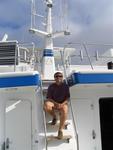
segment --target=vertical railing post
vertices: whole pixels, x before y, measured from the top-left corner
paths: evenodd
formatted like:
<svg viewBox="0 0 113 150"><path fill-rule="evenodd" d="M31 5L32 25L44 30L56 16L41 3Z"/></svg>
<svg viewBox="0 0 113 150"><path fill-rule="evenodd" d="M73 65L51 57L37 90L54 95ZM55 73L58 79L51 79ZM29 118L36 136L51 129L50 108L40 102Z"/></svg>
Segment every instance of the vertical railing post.
<svg viewBox="0 0 113 150"><path fill-rule="evenodd" d="M90 65L93 71L93 69L94 69L89 55L87 49L86 45L84 43L82 44L84 48L89 61Z"/></svg>
<svg viewBox="0 0 113 150"><path fill-rule="evenodd" d="M47 145L47 136L46 131L47 133L46 122L46 118L44 110L43 111L43 119L44 117L43 121L44 125L45 139L45 149L48 150ZM41 95L41 99L42 107L43 109L43 103L44 105L43 101L44 101L43 93L42 80L40 78L40 85Z"/></svg>
<svg viewBox="0 0 113 150"><path fill-rule="evenodd" d="M79 150L79 143L77 130L75 121L73 111L71 100L70 98L69 103L70 101L70 107L72 118L73 124L74 126L75 136L77 144L77 150ZM68 84L67 77L67 75L64 61L64 56L63 56L65 51L65 47L63 50L64 51L60 51L61 53L61 57L62 63L64 70L64 74L66 82L66 84Z"/></svg>

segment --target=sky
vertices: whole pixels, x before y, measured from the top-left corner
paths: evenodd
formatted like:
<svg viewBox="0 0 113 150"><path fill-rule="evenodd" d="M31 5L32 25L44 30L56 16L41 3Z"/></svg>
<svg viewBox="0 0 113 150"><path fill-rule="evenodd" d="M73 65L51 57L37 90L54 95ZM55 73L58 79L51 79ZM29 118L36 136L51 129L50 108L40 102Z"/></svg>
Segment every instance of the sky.
<svg viewBox="0 0 113 150"><path fill-rule="evenodd" d="M62 38L54 40L55 45L56 44L60 43L64 44L67 42L74 42L105 43L110 43L110 45L113 41L113 0L62 0L69 2L66 4L68 4L66 8L67 19L67 23L69 30L71 33L70 37ZM42 47L43 47L44 41L44 40L40 38L35 35L31 35L28 31L30 27L30 19L31 19L30 15L31 11L30 8L31 0L0 0L0 38L1 40L5 33L7 33L9 38L9 40L17 40L21 43L26 42L35 42L37 46ZM54 5L56 17L58 20L59 13L60 5L58 4L58 0L52 0L54 1ZM36 0L36 5L40 13L45 14L41 12L44 11L44 7L42 10L42 1L44 0ZM58 24L59 21L55 20L55 25L57 31L59 25ZM41 19L37 19L38 22L37 25L40 24L39 27L42 27L41 21ZM64 12L65 14L65 9Z"/></svg>

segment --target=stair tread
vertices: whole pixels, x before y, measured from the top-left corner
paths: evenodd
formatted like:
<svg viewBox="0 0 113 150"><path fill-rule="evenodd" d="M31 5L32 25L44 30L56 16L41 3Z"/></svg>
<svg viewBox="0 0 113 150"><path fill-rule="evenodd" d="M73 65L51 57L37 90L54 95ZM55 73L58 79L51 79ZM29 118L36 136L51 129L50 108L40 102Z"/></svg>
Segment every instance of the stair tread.
<svg viewBox="0 0 113 150"><path fill-rule="evenodd" d="M68 140L72 138L72 135L64 135L62 139L59 139L58 136L52 135L48 136L47 137L47 141L58 140Z"/></svg>
<svg viewBox="0 0 113 150"><path fill-rule="evenodd" d="M51 122L47 122L46 125L53 126L59 126L60 122L58 122L54 125L51 125ZM65 125L66 126L70 125L70 123L68 122L66 122Z"/></svg>

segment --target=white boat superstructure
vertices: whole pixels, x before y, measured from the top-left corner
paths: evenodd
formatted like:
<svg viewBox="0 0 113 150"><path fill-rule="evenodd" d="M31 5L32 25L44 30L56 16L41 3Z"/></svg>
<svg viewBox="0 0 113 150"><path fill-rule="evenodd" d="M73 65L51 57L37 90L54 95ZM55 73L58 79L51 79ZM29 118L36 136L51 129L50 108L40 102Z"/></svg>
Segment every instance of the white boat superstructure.
<svg viewBox="0 0 113 150"><path fill-rule="evenodd" d="M30 150L43 149L50 150L61 149L65 148L67 150L84 150L82 149L92 150L94 149L103 150L107 147L111 150L112 148L112 115L113 91L113 79L112 62L112 57L111 53L106 55L98 55L98 60L96 55L91 54L87 56L84 50L79 49L72 47L71 55L65 51L70 49L62 49L56 52L55 57L56 66L57 70L63 72L68 83L70 87L70 91L71 95L69 106L69 113L67 121L68 125L66 129L64 129L64 135L70 135L73 137L69 140L48 140L48 137L57 135L58 126L51 127L49 123L51 120L50 116L46 115L43 110L43 104L48 85L54 81L52 80L41 80L41 76L40 71L36 71L37 61L32 53L31 47L29 53L24 53L26 56L21 57L20 54L21 49L16 50L19 46L18 42L10 41L5 42L1 42L0 45L1 54L0 79L0 142L1 150L11 150L15 149L20 150ZM6 57L9 52L12 52L10 57ZM14 50L18 51L18 55L15 55ZM108 50L111 45L107 46L106 50ZM101 65L101 60L106 63ZM73 57L79 57L79 61ZM108 58L108 63L105 62ZM29 56L31 58L25 58ZM87 47L88 52L88 44ZM103 47L105 48L105 44Z"/></svg>
<svg viewBox="0 0 113 150"><path fill-rule="evenodd" d="M113 54L113 45L105 44L69 43L62 48L61 47L57 48L53 46L53 38L54 38L62 33L67 34L68 32L64 31L60 33L53 33L51 16L53 4L53 0L46 0L47 14L47 18L46 31L41 31L36 29L32 26L30 30L31 32L39 35L40 33L45 39L45 44L43 52L39 50L35 48L33 43L29 46L22 45L15 41L7 41L7 37L6 35L0 43L0 150L63 150L61 149L70 150L113 150L113 146L112 142L113 136L113 72ZM71 135L72 138L61 140L49 138L57 135L58 125L54 126L50 125L51 118L43 110L43 103L46 98L47 86L53 82L53 76L55 71L61 71L64 75L66 83L70 86L70 91L71 97L69 103L69 112L67 121L67 125L63 132L65 136ZM41 68L41 63L43 67Z"/></svg>
<svg viewBox="0 0 113 150"><path fill-rule="evenodd" d="M64 36L69 34L69 32L65 31L57 32L53 32L52 16L53 2L52 0L46 0L46 10L47 14L46 19L46 27L45 31L43 31L39 30L32 26L31 27L29 31L32 33L42 37L45 39L45 44L43 52L42 70L42 74L44 79L54 79L55 67L54 57L53 46L53 39L57 37ZM34 14L34 9L32 13ZM33 3L32 5L34 5L34 0ZM49 70L49 72L45 71L48 70Z"/></svg>

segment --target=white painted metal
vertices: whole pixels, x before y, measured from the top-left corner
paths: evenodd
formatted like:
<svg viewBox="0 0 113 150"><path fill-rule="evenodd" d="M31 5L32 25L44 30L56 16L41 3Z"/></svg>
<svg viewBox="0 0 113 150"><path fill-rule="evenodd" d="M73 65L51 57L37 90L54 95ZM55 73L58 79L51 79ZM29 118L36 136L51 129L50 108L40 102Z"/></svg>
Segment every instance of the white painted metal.
<svg viewBox="0 0 113 150"><path fill-rule="evenodd" d="M37 150L38 148L38 132L39 132L37 124L38 124L37 115L37 102L39 98L38 99L37 90L38 86L20 86L22 87L0 88L0 150L4 150L5 147L3 146L5 142L5 144L10 146L6 147L7 149L12 150ZM13 72L7 73L9 72L5 73L1 73L0 76L1 77L11 77L33 75L39 73L37 72L23 72L25 73L19 72ZM7 106L6 113L5 115L5 109ZM42 128L43 130L43 125Z"/></svg>
<svg viewBox="0 0 113 150"><path fill-rule="evenodd" d="M8 34L5 34L2 39L2 43L3 42L7 41L8 37Z"/></svg>
<svg viewBox="0 0 113 150"><path fill-rule="evenodd" d="M57 150L55 149L61 150L63 149L68 150L77 150L76 136L75 135L73 123L72 118L71 110L69 108L68 119L65 121L69 123L68 127L66 128L68 129L64 129L63 132L64 136L67 135L71 135L72 137L69 142L69 143L65 140L58 140L48 141L48 146L47 144L48 150ZM50 135L55 136L57 136L58 132L58 129L59 125L54 126L52 126L50 125L51 119L52 119L50 115L46 114L46 118L47 126L46 124L47 130L47 137L52 136ZM58 123L59 124L59 120Z"/></svg>
<svg viewBox="0 0 113 150"><path fill-rule="evenodd" d="M99 98L110 97L108 98L113 97L113 92L112 94L113 86L112 84L102 84L96 85L98 84L90 85L92 84L89 84L85 85L76 85L70 88L71 93L72 105L74 109L75 118L77 127L79 142L79 150L85 150L83 149L92 150L102 150L101 143L101 136L100 123L99 104Z"/></svg>
<svg viewBox="0 0 113 150"><path fill-rule="evenodd" d="M54 79L55 67L53 64L54 60L54 57L47 57L43 58L43 71L42 78L44 79L48 79L46 80L50 79L48 80ZM47 69L50 71L45 70Z"/></svg>
<svg viewBox="0 0 113 150"><path fill-rule="evenodd" d="M0 94L0 150L2 150L3 146L4 148L5 134L5 99L4 101L1 91Z"/></svg>
<svg viewBox="0 0 113 150"><path fill-rule="evenodd" d="M8 137L10 142L9 145L10 149L8 150L16 150L14 149L21 150L19 149L26 150L37 150L38 148L39 134L38 125L37 125L40 119L37 116L37 101L39 100L38 96L36 92L37 87L33 86L35 87L26 87L12 88L8 88L0 89L0 90L2 93L2 97L7 103L6 107L10 105L10 106L16 102L20 101L17 105L8 112L6 114L6 125L4 125L5 131L5 143L7 140ZM41 119L40 124L42 124L42 120ZM41 127L43 131L43 126L41 126ZM41 110L40 111L41 113Z"/></svg>
<svg viewBox="0 0 113 150"><path fill-rule="evenodd" d="M53 4L53 0L46 0L46 7L47 5L46 11L47 9L46 16L46 26L45 31L38 30L33 27L33 23L31 23L31 27L29 31L34 34L41 36L44 38L45 38L45 42L44 51L48 52L47 53L43 55L42 68L42 78L48 80L48 79L50 80L54 79L55 67L54 55L53 48L53 38L59 37L62 36L69 35L70 33L66 31L57 32L53 33L52 18L52 12ZM33 11L32 13L34 16L35 7L34 9L33 7ZM32 6L34 7L34 2L32 0ZM31 20L33 19L33 15L31 19ZM50 54L47 54L48 53ZM48 70L50 71L47 71Z"/></svg>
<svg viewBox="0 0 113 150"><path fill-rule="evenodd" d="M68 130L64 130L64 135L71 134L72 138L69 143L67 143L60 141L49 142L46 149L45 138L44 121L42 101L41 96L42 98L42 93L40 88L36 86L25 86L27 87L5 88L0 88L0 150L4 150L4 142L10 146L5 149L14 150L57 150L55 149L62 150L62 149L69 150L77 150L77 143L74 131L73 121L72 115L70 110L67 122L68 121L70 124ZM77 127L79 147L79 150L102 150L101 137L100 123L99 104L99 99L106 97L113 97L113 83L99 84L94 84L87 84L75 85L70 88L71 96L71 101L73 109L74 119ZM52 28L52 10L53 0L46 0L47 10L47 14L46 31L41 31L33 28L33 24L32 23L30 31L45 38L45 50L50 50L53 54L53 38L54 38L60 35L63 35L63 32L53 33ZM87 58L88 56L91 65L72 65L74 66L68 65L65 71L62 66L61 69L65 74L69 75L73 72L90 73L104 73L113 74L113 71L107 69L107 59L104 66L99 66L100 63L94 62L95 65L92 64L89 54L87 52ZM0 66L0 77L11 77L36 74L39 72L30 72L31 68L29 65L22 64L17 67L16 65L16 73L12 71L14 71L14 66ZM43 57L43 74L42 79L53 79L53 75L55 71L55 67L54 56L47 56L49 55ZM51 135L57 135L58 128L49 126L47 128L47 136ZM5 106L7 107L13 105L5 114ZM80 51L81 60L85 59L84 58L82 51ZM106 54L112 55L112 49ZM47 115L46 122L49 118ZM25 70L27 72L20 73ZM87 51L86 47L83 48L88 52ZM32 0L32 4L34 5L33 0ZM4 37L4 40L8 38ZM6 72L8 73L1 73Z"/></svg>
<svg viewBox="0 0 113 150"><path fill-rule="evenodd" d="M47 8L46 26L46 31L36 30L38 29L31 28L30 31L31 32L35 34L40 35L44 37L45 37L45 45L44 49L49 50L47 49L51 50L52 54L53 52L53 46L52 31L52 15L51 17L52 13L51 15L52 11L52 4L53 6L52 2L53 4L52 0L51 1L47 0L46 2ZM55 67L54 56L43 56L42 71L42 75L44 76L41 76L45 79L53 79L55 70ZM46 69L50 71L48 73L46 70Z"/></svg>
<svg viewBox="0 0 113 150"><path fill-rule="evenodd" d="M28 101L21 101L20 103L15 106L15 108L6 113L6 141L9 139L9 143L6 142L6 146L6 147L9 146L8 150L15 150L13 149L20 150L32 150L32 124L31 107L31 103ZM7 101L7 103L6 107L13 105L16 102L14 101L18 101L18 99L16 100L11 100Z"/></svg>

